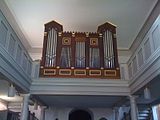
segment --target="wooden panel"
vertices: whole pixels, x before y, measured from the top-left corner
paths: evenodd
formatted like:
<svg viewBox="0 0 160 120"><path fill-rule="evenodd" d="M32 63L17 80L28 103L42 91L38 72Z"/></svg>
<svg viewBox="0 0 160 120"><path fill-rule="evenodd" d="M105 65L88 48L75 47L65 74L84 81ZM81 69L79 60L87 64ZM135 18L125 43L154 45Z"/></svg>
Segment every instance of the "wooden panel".
<svg viewBox="0 0 160 120"><path fill-rule="evenodd" d="M132 76L132 64L131 62L128 66L128 68L129 78L133 77Z"/></svg>
<svg viewBox="0 0 160 120"><path fill-rule="evenodd" d="M101 76L101 70L89 70L89 76Z"/></svg>
<svg viewBox="0 0 160 120"><path fill-rule="evenodd" d="M71 76L71 69L59 69L59 75L61 75L64 76L62 75L67 76Z"/></svg>
<svg viewBox="0 0 160 120"><path fill-rule="evenodd" d="M10 38L8 50L9 53L13 56L15 52L15 45L16 41L13 36L11 33Z"/></svg>
<svg viewBox="0 0 160 120"><path fill-rule="evenodd" d="M154 49L156 50L159 46L160 48L160 28L158 24L157 26L152 33L152 36L154 44Z"/></svg>
<svg viewBox="0 0 160 120"><path fill-rule="evenodd" d="M117 74L116 70L104 70L104 76L109 77L116 77L117 76L116 72Z"/></svg>
<svg viewBox="0 0 160 120"><path fill-rule="evenodd" d="M0 42L4 47L6 43L7 34L8 30L5 24L3 24L5 23L1 21L0 26Z"/></svg>
<svg viewBox="0 0 160 120"><path fill-rule="evenodd" d="M86 76L86 70L82 69L75 69L74 71L74 75L77 76Z"/></svg>
<svg viewBox="0 0 160 120"><path fill-rule="evenodd" d="M18 62L21 66L22 53L22 47L21 49L20 45L18 45L17 50L16 58L17 64Z"/></svg>
<svg viewBox="0 0 160 120"><path fill-rule="evenodd" d="M134 75L137 71L137 62L136 55L133 59L133 73Z"/></svg>
<svg viewBox="0 0 160 120"><path fill-rule="evenodd" d="M144 44L145 59L147 60L150 56L151 54L151 47L149 38L148 37Z"/></svg>
<svg viewBox="0 0 160 120"><path fill-rule="evenodd" d="M55 75L56 75L56 69L44 69L44 74L45 76L48 75L52 75L50 76Z"/></svg>
<svg viewBox="0 0 160 120"><path fill-rule="evenodd" d="M144 60L143 54L142 51L142 47L138 52L138 64L140 68L141 66L142 64L143 66Z"/></svg>

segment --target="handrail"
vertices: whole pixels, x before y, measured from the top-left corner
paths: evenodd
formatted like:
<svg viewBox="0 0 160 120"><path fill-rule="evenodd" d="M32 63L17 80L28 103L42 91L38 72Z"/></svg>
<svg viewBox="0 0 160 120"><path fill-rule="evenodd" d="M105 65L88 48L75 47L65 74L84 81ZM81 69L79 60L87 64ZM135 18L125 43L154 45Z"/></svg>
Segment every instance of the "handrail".
<svg viewBox="0 0 160 120"><path fill-rule="evenodd" d="M0 32L1 30L0 37L0 46L5 49L10 56L17 64L18 65L19 65L26 74L30 76L31 74L32 64L32 60L30 56L24 46L21 42L19 38L8 22L7 20L1 11L0 9Z"/></svg>
<svg viewBox="0 0 160 120"><path fill-rule="evenodd" d="M147 63L151 63L150 64L154 62L152 59L153 59L156 53L160 50L159 37L159 27L158 27L160 24L160 15L159 15L151 27L145 35L140 45L138 46L137 46L136 50L131 56L127 64L128 64L129 76L129 77L132 81L134 79L139 75L140 77L139 73L140 73L146 69L146 66L150 65Z"/></svg>
<svg viewBox="0 0 160 120"><path fill-rule="evenodd" d="M32 114L29 110L28 119L29 120L38 120L38 118L36 118L34 111Z"/></svg>

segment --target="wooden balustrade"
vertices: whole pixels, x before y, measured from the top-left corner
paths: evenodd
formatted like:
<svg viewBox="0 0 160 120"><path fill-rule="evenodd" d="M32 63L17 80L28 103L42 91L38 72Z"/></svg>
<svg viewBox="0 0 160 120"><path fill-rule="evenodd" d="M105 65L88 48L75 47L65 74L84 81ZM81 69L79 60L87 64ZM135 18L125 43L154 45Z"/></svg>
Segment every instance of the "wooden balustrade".
<svg viewBox="0 0 160 120"><path fill-rule="evenodd" d="M120 72L119 68L117 51L116 34L116 27L113 25L107 22L104 24L98 27L98 29L96 33L84 32L63 32L63 26L54 21L53 21L46 24L45 25L43 48L42 58L40 68L40 77L82 77L86 78L95 77L100 78L119 79L120 77Z"/></svg>

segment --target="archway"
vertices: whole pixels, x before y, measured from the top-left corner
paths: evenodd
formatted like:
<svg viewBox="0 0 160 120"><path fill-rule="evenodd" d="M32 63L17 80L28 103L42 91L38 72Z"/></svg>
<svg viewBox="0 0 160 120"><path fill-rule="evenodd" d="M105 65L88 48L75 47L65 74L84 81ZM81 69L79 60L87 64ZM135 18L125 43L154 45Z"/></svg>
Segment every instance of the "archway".
<svg viewBox="0 0 160 120"><path fill-rule="evenodd" d="M90 113L86 112L88 111L82 110L75 110L69 114L69 120L92 120Z"/></svg>

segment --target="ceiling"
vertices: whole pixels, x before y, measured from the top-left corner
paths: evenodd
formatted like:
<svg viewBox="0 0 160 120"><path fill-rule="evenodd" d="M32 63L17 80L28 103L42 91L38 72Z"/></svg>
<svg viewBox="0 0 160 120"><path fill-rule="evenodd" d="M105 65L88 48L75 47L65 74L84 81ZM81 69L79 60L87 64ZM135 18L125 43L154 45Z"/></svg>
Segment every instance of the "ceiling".
<svg viewBox="0 0 160 120"><path fill-rule="evenodd" d="M61 107L84 107L82 108L87 107L102 107L100 108L107 107L112 107L122 99L122 95L121 97L119 96L84 96L84 95L82 96L78 95L80 96L73 95L75 96L69 95L55 95L51 96L47 95L42 95L38 96L41 101L46 105L48 106Z"/></svg>
<svg viewBox="0 0 160 120"><path fill-rule="evenodd" d="M8 6L15 18L23 33L32 47L33 48L42 48L43 38L44 24L50 21L54 20L58 22L63 25L65 31L71 31L92 32L96 32L98 26L108 21L116 25L117 25L117 29L118 47L120 49L128 49L131 45L143 24L146 19L157 1L158 0L5 0Z"/></svg>

